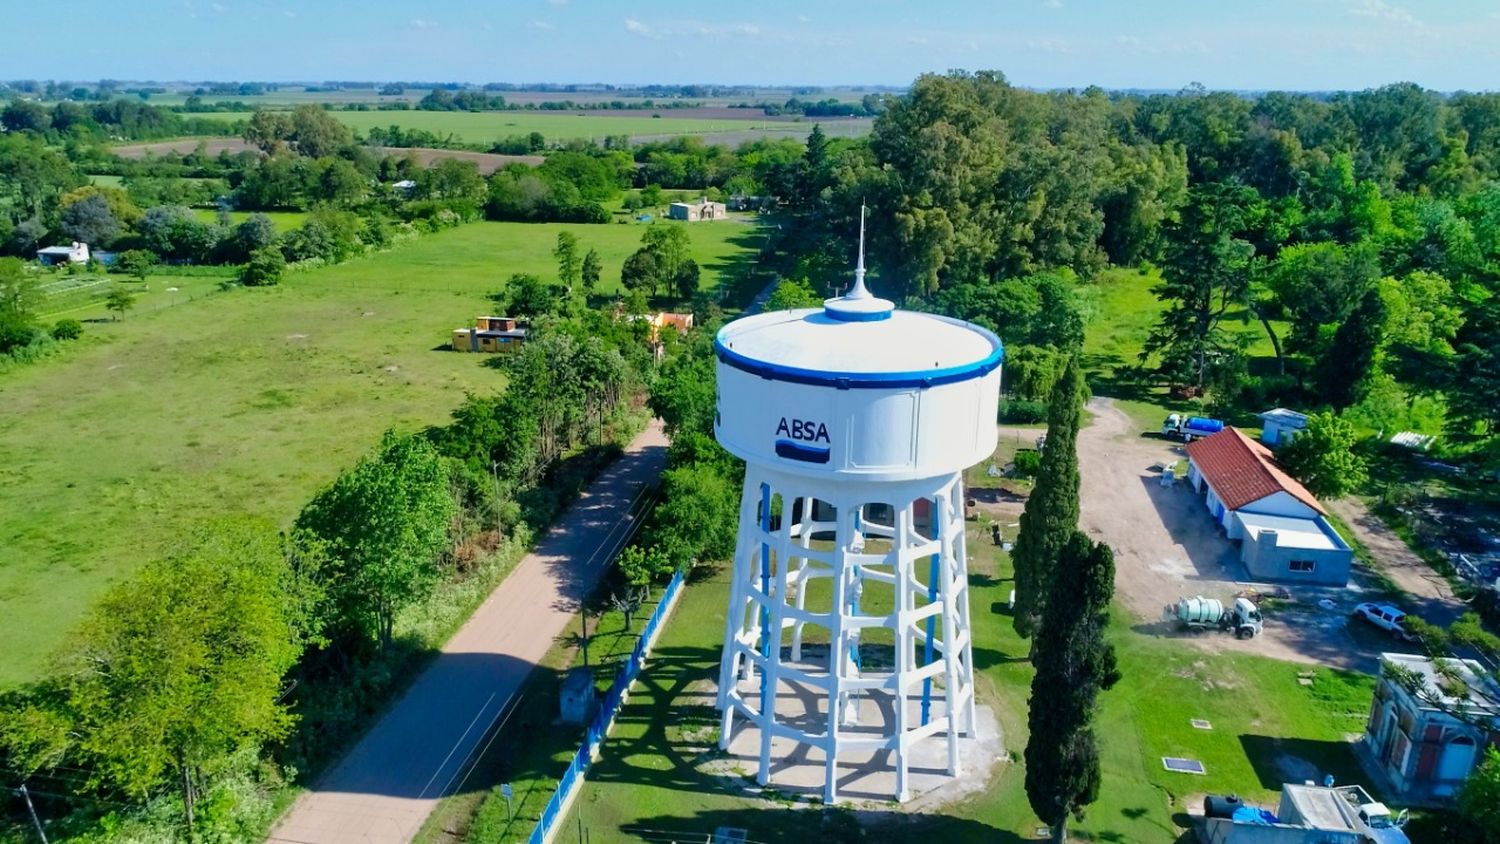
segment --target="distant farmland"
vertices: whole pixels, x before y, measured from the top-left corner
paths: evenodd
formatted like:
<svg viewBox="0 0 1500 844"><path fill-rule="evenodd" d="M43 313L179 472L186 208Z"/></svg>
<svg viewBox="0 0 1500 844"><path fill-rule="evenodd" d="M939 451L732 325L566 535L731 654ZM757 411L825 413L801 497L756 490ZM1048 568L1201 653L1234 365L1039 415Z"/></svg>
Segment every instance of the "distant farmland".
<svg viewBox="0 0 1500 844"><path fill-rule="evenodd" d="M232 155L245 151L255 150L254 146L238 138L187 138L174 140L118 146L113 149L115 154L125 159L142 159L148 156L185 155L192 153L201 142L206 154L212 156L224 151ZM487 175L512 163L520 163L536 166L545 161L541 155L509 155L417 147L413 148L372 147L378 154L401 156L412 153L424 167L442 159L457 159L475 163L480 173Z"/></svg>
<svg viewBox="0 0 1500 844"><path fill-rule="evenodd" d="M744 117L654 117L643 111L581 112L505 111L489 112L381 111L335 111L330 114L362 134L375 127L399 126L404 129L418 129L451 136L464 143L488 144L502 138L539 132L550 141L599 140L612 135L629 135L634 140L695 135L713 142L718 135L742 140L754 137L782 137L803 139L816 122L831 136L856 137L869 133L872 121L864 118L794 119L764 117L751 109L712 109L713 114L743 113ZM205 113L198 116L227 122L249 120L248 112Z"/></svg>

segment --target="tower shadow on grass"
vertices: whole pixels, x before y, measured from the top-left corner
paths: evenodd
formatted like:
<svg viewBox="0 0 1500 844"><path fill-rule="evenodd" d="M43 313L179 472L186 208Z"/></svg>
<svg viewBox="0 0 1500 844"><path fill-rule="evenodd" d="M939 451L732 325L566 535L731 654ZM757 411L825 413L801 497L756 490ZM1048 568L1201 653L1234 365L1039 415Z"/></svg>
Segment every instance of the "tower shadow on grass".
<svg viewBox="0 0 1500 844"><path fill-rule="evenodd" d="M979 821L943 815L836 807L790 811L780 808L699 811L689 815L656 815L612 829L628 839L691 842L708 841L719 828L744 830L747 839L762 844L802 844L812 841L828 844L880 841L940 841L950 844L961 842L984 842L996 844L1019 844L1027 839L1007 830L999 829ZM587 815L582 826L588 829Z"/></svg>

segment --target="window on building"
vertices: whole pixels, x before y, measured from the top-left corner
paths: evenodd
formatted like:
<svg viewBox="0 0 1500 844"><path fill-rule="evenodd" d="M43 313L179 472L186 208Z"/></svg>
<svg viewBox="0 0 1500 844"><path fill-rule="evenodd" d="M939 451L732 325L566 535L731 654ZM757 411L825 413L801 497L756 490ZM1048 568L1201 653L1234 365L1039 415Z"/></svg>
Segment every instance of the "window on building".
<svg viewBox="0 0 1500 844"><path fill-rule="evenodd" d="M1315 561L1311 560L1291 560L1289 563L1289 570L1293 572L1307 573L1315 570Z"/></svg>

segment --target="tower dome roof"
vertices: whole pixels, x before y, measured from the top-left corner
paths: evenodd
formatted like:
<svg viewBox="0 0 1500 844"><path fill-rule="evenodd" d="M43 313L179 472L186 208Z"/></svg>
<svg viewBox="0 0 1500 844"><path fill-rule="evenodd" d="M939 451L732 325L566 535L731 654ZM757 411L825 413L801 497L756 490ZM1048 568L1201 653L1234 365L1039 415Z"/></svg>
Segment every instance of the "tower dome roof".
<svg viewBox="0 0 1500 844"><path fill-rule="evenodd" d="M724 364L774 380L848 388L888 388L908 386L930 386L982 377L1001 365L1004 347L996 334L973 324L941 316L889 308L879 319L849 319L843 314L829 312L836 304L845 305L849 299L834 299L822 309L801 309L760 314L734 321L720 330L715 341L717 355ZM875 298L852 300L856 307L869 308L864 302L885 302Z"/></svg>

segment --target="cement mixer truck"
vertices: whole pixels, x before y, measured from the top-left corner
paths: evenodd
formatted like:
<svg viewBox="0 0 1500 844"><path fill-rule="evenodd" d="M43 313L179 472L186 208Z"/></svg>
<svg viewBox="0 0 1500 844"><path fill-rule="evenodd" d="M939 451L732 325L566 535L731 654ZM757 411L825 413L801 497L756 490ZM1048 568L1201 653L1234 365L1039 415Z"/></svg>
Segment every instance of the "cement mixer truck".
<svg viewBox="0 0 1500 844"><path fill-rule="evenodd" d="M1177 622L1179 628L1197 633L1212 629L1233 632L1238 639L1249 639L1261 633L1263 626L1261 614L1255 604L1245 598L1236 598L1231 606L1227 608L1217 599L1196 596L1192 598L1182 598L1164 608L1164 620Z"/></svg>

